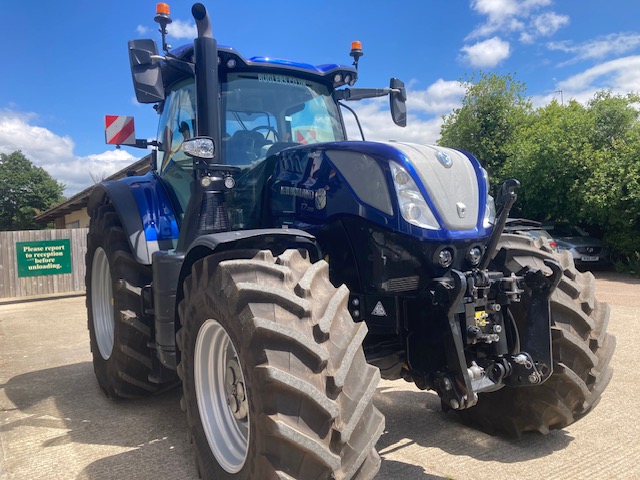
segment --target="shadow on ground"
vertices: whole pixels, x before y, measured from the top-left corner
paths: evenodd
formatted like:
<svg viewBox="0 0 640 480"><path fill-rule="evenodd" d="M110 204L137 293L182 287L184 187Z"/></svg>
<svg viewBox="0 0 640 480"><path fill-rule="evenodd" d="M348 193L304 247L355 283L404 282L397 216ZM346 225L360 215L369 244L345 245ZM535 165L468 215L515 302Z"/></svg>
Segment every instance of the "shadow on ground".
<svg viewBox="0 0 640 480"><path fill-rule="evenodd" d="M385 432L376 446L384 459L378 479L394 478L411 479L438 478L416 471L399 477L399 473L405 470L394 461L384 460L387 456L399 451L417 446L422 448L439 450L455 456L468 457L481 461L513 464L547 456L567 447L574 438L563 431L554 431L547 435L535 433L526 434L520 439L513 439L500 436L492 436L464 425L456 414L452 412L445 414L441 410L439 397L433 393L413 390L406 384L401 381L386 384L394 386L382 386L378 389L375 399L376 405L386 417L386 425ZM404 385L408 386L406 390L396 390ZM424 458L422 464L428 464L430 459ZM424 456L428 456L427 449Z"/></svg>
<svg viewBox="0 0 640 480"><path fill-rule="evenodd" d="M4 434L14 429L26 427L30 429L46 428L57 429L64 433L43 442L42 448L58 446L71 442L92 445L122 447L127 450L89 463L77 479L137 478L197 478L187 434L186 420L179 406L180 390L176 389L147 399L116 402L108 400L97 386L90 361L32 372L16 376L0 387L21 414L9 416L9 421L0 426L0 433ZM516 463L546 456L566 447L573 439L561 430L546 436L531 434L518 441L491 436L464 426L455 415L441 413L439 399L435 394L408 389L396 390L405 384L401 382L390 387L380 387L375 397L376 404L386 417L386 431L377 444L384 460L377 479L440 479L425 472L424 468L384 457L413 445L425 448L438 449L453 455L470 457L478 460ZM52 416L52 400L58 416Z"/></svg>
<svg viewBox="0 0 640 480"><path fill-rule="evenodd" d="M43 428L56 429L63 433L56 437L49 437L39 447L56 447L71 443L124 447L125 452L105 457L89 464L77 478L83 479L144 478L197 478L187 437L186 419L179 406L180 392L178 388L147 399L113 402L105 397L97 385L91 362L85 362L41 370L16 376L0 387L15 406L8 413L19 409L19 415L9 415L9 420L0 426L0 434L6 434L20 428L27 432L33 432ZM52 409L51 400L56 405Z"/></svg>

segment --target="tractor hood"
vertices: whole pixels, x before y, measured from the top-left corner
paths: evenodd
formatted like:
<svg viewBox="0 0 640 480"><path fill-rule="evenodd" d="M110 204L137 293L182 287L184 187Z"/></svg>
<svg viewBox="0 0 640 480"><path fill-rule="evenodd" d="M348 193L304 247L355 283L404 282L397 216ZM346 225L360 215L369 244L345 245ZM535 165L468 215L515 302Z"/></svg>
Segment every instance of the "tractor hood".
<svg viewBox="0 0 640 480"><path fill-rule="evenodd" d="M427 239L470 239L485 238L490 234L493 217L492 200L488 194L488 182L484 171L478 161L471 154L448 148L397 142L346 141L297 146L284 150L276 156L274 174L269 181L271 218L280 223L298 228L303 224L310 230L312 225L324 226L329 219L345 216L357 216L399 232Z"/></svg>
<svg viewBox="0 0 640 480"><path fill-rule="evenodd" d="M479 213L480 198L477 172L468 156L457 150L436 146L397 142L389 142L385 144L400 151L419 178L421 184L424 188L430 201L439 215L444 227L453 230L467 230L472 229L476 226Z"/></svg>

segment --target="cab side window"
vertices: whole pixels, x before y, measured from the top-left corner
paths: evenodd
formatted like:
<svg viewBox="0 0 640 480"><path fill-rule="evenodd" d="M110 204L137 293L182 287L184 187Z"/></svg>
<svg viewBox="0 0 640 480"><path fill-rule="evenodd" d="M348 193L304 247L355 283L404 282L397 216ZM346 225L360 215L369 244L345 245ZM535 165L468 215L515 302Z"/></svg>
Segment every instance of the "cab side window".
<svg viewBox="0 0 640 480"><path fill-rule="evenodd" d="M190 185L193 169L192 159L185 154L181 149L183 142L195 135L195 85L192 78L178 84L170 93L166 100L159 127L158 136L160 144L158 150L158 174L164 181L171 196L179 208L175 213L181 216L186 208L190 193Z"/></svg>

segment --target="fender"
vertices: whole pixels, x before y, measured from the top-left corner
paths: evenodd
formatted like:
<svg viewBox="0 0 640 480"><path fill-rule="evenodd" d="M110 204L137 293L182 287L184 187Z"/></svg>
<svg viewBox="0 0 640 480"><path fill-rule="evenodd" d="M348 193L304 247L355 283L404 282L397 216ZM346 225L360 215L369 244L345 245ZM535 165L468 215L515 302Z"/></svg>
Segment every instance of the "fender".
<svg viewBox="0 0 640 480"><path fill-rule="evenodd" d="M256 250L270 250L276 255L287 249L294 248L302 248L308 251L312 262L316 262L324 256L314 236L310 233L297 229L275 228L268 229L242 230L209 234L199 237L192 243L180 262L180 271L179 280L176 286L178 293L178 302L182 299L182 294L181 290L183 282L190 273L193 265L197 260L213 253L232 251L236 254L241 251L248 252L252 256ZM164 253L159 251L154 257L154 259Z"/></svg>
<svg viewBox="0 0 640 480"><path fill-rule="evenodd" d="M95 186L90 196L87 207L88 214L92 216L95 209L108 198L115 208L127 237L134 256L140 264L151 265L153 253L159 250L166 250L175 248L179 236L178 225L173 208L158 177L151 172L143 176L128 177L115 181L103 182Z"/></svg>
<svg viewBox="0 0 640 480"><path fill-rule="evenodd" d="M315 242L315 237L311 234L305 231L297 229L279 228L266 229L244 230L226 232L204 235L196 239L189 248L187 255L187 259L195 249L204 247L213 251L219 251L223 249L222 246L234 245L234 249L239 248L245 249L260 248L266 248L273 249L273 246L283 244L294 244L304 248L312 247L315 251L309 251L310 255L319 257L320 253Z"/></svg>
<svg viewBox="0 0 640 480"><path fill-rule="evenodd" d="M153 253L153 309L155 317L155 345L161 365L175 371L177 365L175 335L179 327L178 323L177 307L184 295L182 288L185 279L191 272L193 264L200 259L211 254L220 254L220 260L248 258L252 258L257 250L267 249L277 254L289 248L302 248L308 250L311 261L316 262L322 255L314 236L302 230L282 228L278 229L267 229L245 230L208 234L197 238L190 246L186 253L162 250Z"/></svg>

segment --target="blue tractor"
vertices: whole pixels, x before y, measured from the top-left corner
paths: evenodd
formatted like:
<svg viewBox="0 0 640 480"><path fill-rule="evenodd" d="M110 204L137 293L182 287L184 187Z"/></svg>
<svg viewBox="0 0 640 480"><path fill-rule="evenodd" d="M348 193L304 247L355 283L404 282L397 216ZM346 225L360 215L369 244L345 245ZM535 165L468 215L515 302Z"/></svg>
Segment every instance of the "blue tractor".
<svg viewBox="0 0 640 480"><path fill-rule="evenodd" d="M257 57L246 59L233 49L216 45L206 8L198 3L191 8L199 34L192 44L174 50L165 44L166 27L171 21L167 5L159 4L156 19L162 28L162 51L153 40L129 41L131 71L138 102L153 104L160 117L158 139L136 142L138 146L152 146L151 173L97 185L91 194L86 277L88 320L94 367L100 388L111 398L141 397L180 384L199 472L203 478L282 479L371 479L381 464L375 445L384 428L384 418L371 401L380 378L402 379L438 393L445 411L454 410L470 423L516 435L565 427L594 408L610 378L609 362L616 340L606 333L609 308L593 298L593 275L576 272L569 256L557 256L546 246L527 237L502 233L518 182L506 181L496 199L501 211L496 217L486 172L472 154L447 148L396 142L348 141L342 114L348 101L386 95L394 122L404 127L406 91L402 82L392 78L389 88L355 89L361 45L352 45L353 66L307 64Z"/></svg>

